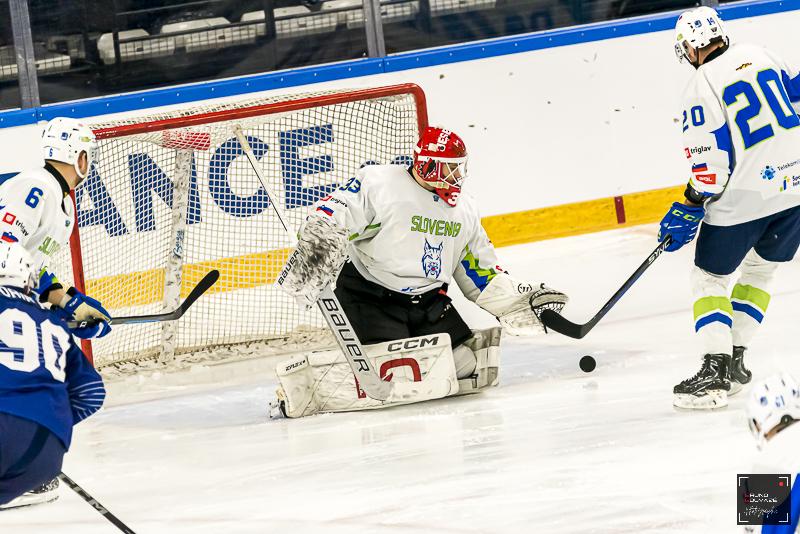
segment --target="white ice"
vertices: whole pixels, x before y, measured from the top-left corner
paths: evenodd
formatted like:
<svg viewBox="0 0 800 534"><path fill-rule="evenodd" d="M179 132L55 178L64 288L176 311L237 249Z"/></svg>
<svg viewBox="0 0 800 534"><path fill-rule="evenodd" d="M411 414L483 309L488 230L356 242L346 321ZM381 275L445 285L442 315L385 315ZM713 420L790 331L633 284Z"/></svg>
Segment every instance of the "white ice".
<svg viewBox="0 0 800 534"><path fill-rule="evenodd" d="M689 277L692 249L661 257L609 315L581 342L554 334L504 340L501 385L483 394L372 412L321 415L299 420L268 421L265 406L275 387L274 357L112 383L106 409L78 427L64 470L139 534L315 532L334 533L639 533L736 533L735 474L748 472L755 447L742 415L747 389L722 410L702 413L677 412L671 405L673 385L698 371L701 350L693 336ZM543 281L572 295L564 315L582 323L605 301L655 246L654 227L641 227L500 249L505 266L517 277ZM798 372L796 303L800 286L800 266L793 262L779 269L767 318L746 359L757 379L780 369ZM116 529L65 487L54 504L0 513L0 533L112 534ZM578 359L587 353L597 358L598 368L588 375L579 370Z"/></svg>

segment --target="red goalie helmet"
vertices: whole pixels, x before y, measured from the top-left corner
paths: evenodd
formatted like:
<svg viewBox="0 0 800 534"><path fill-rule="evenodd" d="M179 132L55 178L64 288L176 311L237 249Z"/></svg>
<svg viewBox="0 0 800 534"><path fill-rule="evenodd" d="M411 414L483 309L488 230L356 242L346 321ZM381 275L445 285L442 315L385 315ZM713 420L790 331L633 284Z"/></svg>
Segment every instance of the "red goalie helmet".
<svg viewBox="0 0 800 534"><path fill-rule="evenodd" d="M413 167L420 178L433 187L438 196L451 206L455 206L461 191L462 184L467 175L467 152L465 144L459 136L449 130L437 127L427 127L421 134L420 139L414 150L414 158Z"/></svg>

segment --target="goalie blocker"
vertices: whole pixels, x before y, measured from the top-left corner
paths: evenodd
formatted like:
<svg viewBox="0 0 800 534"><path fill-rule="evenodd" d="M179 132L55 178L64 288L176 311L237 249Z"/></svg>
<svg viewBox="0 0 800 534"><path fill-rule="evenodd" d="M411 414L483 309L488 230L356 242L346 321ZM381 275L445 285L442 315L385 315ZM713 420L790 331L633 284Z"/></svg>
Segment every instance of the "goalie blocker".
<svg viewBox="0 0 800 534"><path fill-rule="evenodd" d="M497 327L485 330L473 331L473 336L453 350L449 334L444 333L414 337L365 346L366 351L382 378L395 384L395 394L385 401L372 400L361 389L342 353L338 350L332 350L302 354L278 364L276 371L280 385L277 391L277 400L270 405L270 416L296 418L323 412L353 411L378 408L477 392L498 384L499 350L502 328ZM459 379L455 369L468 367L474 369Z"/></svg>

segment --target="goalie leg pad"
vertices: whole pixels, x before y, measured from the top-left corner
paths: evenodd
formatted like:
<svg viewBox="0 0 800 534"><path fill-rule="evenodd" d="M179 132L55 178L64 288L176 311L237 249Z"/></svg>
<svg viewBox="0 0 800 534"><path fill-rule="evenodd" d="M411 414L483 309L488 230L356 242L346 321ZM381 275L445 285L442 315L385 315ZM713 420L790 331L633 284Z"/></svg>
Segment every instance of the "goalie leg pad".
<svg viewBox="0 0 800 534"><path fill-rule="evenodd" d="M499 384L500 344L503 330L500 326L481 330L473 330L473 336L454 350L454 357L457 352L469 351L473 356L475 364L474 372L468 376L459 376L459 391L456 395L462 395L476 393L482 390Z"/></svg>
<svg viewBox="0 0 800 534"><path fill-rule="evenodd" d="M394 385L393 395L385 401L379 401L368 397L361 389L342 353L338 349L300 355L278 364L276 372L280 385L277 398L286 417L295 418L322 412L356 411L410 403L445 397L457 391L458 387L449 334L437 334L404 339L371 345L364 347L382 379L391 381Z"/></svg>

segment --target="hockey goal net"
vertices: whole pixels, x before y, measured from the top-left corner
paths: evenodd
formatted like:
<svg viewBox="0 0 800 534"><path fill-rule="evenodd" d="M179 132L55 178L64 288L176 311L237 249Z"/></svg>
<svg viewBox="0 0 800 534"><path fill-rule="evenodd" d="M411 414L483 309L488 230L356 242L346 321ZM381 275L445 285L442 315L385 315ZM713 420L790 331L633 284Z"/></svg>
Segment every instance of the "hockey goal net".
<svg viewBox="0 0 800 534"><path fill-rule="evenodd" d="M233 129L240 126L293 225L299 225L313 202L348 181L361 166L372 164L408 164L420 130L427 122L424 94L418 86L409 84L386 87L281 96L184 109L158 114L90 125L99 139L99 153L88 178L75 192L78 229L56 272L104 304L113 316L160 313L173 310L210 269L220 270L220 280L177 322L117 326L108 336L84 345L98 368L129 367L143 361L168 362L177 355L246 345L265 340L291 339L293 334L322 329L322 320L317 311L301 312L294 301L273 288L274 280L288 255L289 240L269 206L269 199L243 153Z"/></svg>

